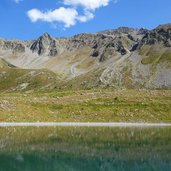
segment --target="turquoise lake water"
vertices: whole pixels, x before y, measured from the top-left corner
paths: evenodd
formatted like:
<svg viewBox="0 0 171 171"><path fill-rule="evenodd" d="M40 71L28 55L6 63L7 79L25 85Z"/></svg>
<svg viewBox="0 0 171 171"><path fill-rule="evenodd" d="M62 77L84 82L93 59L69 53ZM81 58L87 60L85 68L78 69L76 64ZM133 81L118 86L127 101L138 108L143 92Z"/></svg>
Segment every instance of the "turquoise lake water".
<svg viewBox="0 0 171 171"><path fill-rule="evenodd" d="M171 128L78 128L64 128L54 127L52 128L44 127L42 128L0 128L0 171L171 171Z"/></svg>

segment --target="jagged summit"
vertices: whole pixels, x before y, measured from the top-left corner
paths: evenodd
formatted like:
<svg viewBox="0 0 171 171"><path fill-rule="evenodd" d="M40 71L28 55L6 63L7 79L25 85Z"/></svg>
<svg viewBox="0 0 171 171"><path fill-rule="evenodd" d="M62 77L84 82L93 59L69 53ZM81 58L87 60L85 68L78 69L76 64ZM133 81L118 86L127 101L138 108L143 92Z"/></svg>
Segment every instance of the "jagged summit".
<svg viewBox="0 0 171 171"><path fill-rule="evenodd" d="M171 47L171 24L166 24L164 25L160 25L156 28L150 31L148 31L142 39L140 43L141 46L146 45L151 45L158 44L162 45L166 47Z"/></svg>
<svg viewBox="0 0 171 171"><path fill-rule="evenodd" d="M46 32L40 37L49 38L49 39L52 38L50 34L47 32Z"/></svg>
<svg viewBox="0 0 171 171"><path fill-rule="evenodd" d="M56 45L56 41L47 33L45 33L36 40L34 42L30 48L33 53L38 53L36 54L40 55L55 56L57 54Z"/></svg>

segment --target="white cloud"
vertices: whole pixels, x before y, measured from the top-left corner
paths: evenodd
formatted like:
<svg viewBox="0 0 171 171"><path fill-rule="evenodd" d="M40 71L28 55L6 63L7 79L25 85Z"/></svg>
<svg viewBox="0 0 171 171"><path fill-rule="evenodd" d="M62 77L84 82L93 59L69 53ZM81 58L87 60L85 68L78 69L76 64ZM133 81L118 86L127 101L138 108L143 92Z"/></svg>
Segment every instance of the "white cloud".
<svg viewBox="0 0 171 171"><path fill-rule="evenodd" d="M94 13L97 8L103 7L109 5L109 2L113 0L63 0L63 4L68 6L68 8L64 7L61 7L54 10L44 11L42 11L38 9L32 9L27 12L28 17L29 17L32 22L42 21L51 23L53 24L58 22L63 23L65 28L68 28L75 25L78 22L86 22L94 18L95 17ZM77 9L80 7L79 9L83 14L84 15L80 14L79 13ZM21 0L14 0L17 1L23 1Z"/></svg>
<svg viewBox="0 0 171 171"><path fill-rule="evenodd" d="M94 18L94 14L88 11L86 11L85 10L84 15L80 16L77 16L77 20L81 22L86 22Z"/></svg>
<svg viewBox="0 0 171 171"><path fill-rule="evenodd" d="M76 20L78 15L78 13L75 9L71 8L67 8L61 7L60 8L53 10L51 10L47 12L43 12L37 9L33 9L29 11L27 12L29 13L27 13L32 22L37 22L39 20L52 23L53 22L60 22L64 23L64 25L66 28L72 26L76 24Z"/></svg>
<svg viewBox="0 0 171 171"><path fill-rule="evenodd" d="M94 10L103 6L107 6L109 4L110 0L64 0L64 4L66 5L77 6L81 6L88 10Z"/></svg>

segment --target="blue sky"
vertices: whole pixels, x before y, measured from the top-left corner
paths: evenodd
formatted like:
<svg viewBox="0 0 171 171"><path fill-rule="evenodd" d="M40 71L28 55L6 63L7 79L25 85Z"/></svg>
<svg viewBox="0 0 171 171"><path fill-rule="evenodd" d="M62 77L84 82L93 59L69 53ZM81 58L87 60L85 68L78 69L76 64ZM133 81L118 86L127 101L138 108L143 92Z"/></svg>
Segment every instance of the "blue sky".
<svg viewBox="0 0 171 171"><path fill-rule="evenodd" d="M171 0L0 0L0 19L1 23L0 28L0 37L6 38L19 39L32 39L36 38L46 32L50 33L53 37L67 37L84 32L88 33L108 29L113 29L121 26L125 26L138 28L142 27L146 28L151 29L155 27L160 24L171 23Z"/></svg>

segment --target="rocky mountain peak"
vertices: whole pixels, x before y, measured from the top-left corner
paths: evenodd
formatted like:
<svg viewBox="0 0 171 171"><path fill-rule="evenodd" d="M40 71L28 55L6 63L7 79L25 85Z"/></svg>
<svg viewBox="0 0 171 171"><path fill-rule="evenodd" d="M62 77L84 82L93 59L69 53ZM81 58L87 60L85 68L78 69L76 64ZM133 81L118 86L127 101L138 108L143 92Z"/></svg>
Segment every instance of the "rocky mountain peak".
<svg viewBox="0 0 171 171"><path fill-rule="evenodd" d="M30 48L33 53L36 53L41 56L41 55L54 56L57 54L57 50L56 48L57 44L56 40L51 37L48 33L44 33L43 35L38 38L38 39L34 41Z"/></svg>
<svg viewBox="0 0 171 171"><path fill-rule="evenodd" d="M38 38L44 40L42 41L47 41L48 42L52 40L53 39L50 34L46 32L47 33L45 33L41 36Z"/></svg>

